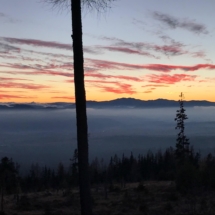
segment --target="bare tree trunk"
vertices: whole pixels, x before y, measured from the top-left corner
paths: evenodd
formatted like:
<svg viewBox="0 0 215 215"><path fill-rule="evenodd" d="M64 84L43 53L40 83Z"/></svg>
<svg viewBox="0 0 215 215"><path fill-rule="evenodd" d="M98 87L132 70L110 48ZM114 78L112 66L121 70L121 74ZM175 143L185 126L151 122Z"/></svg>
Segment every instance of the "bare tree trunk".
<svg viewBox="0 0 215 215"><path fill-rule="evenodd" d="M74 82L75 88L76 110L77 136L78 154L79 179L80 194L81 212L82 215L92 215L92 203L90 187L89 171L88 154L88 132L87 121L86 104L86 100L84 80L84 63L83 54L82 33L82 29L81 6L81 0L71 0L72 24L73 36L72 34L73 42L73 47L74 69Z"/></svg>

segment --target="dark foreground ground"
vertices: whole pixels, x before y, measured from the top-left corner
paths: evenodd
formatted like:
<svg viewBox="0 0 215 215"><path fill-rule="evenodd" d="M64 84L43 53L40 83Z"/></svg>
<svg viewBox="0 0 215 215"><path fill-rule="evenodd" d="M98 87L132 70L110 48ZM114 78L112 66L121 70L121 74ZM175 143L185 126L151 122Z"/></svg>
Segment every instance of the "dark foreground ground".
<svg viewBox="0 0 215 215"><path fill-rule="evenodd" d="M203 215L215 214L215 192L195 190L185 195L183 195L176 191L174 182L155 182L151 181L142 183L141 185L136 183L132 184L127 184L123 189L118 185L113 186L107 193L106 197L103 186L92 187L93 203L93 210L95 215L124 215L139 214L143 215L188 214L205 214ZM64 191L62 190L58 192L54 191L41 192L25 194L20 195L20 199L18 205L13 196L5 196L5 211L7 215L76 215L80 214L79 194L77 188L70 191Z"/></svg>

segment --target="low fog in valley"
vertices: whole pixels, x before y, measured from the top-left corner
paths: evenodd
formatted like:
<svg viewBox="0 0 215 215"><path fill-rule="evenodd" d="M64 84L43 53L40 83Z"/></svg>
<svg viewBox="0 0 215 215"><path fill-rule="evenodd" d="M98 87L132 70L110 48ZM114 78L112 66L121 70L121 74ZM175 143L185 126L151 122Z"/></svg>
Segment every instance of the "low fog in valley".
<svg viewBox="0 0 215 215"><path fill-rule="evenodd" d="M76 122L74 109L68 109L66 110L55 110L51 111L39 110L20 110L0 111L1 122L0 127L1 142L0 149L0 157L7 156L12 158L21 164L22 170L28 167L33 163L38 163L42 165L54 166L61 162L68 165L76 147ZM176 108L163 108L141 109L132 108L122 109L96 109L88 108L89 147L91 160L96 157L102 158L107 162L109 162L110 157L116 154L121 157L123 153L128 156L132 151L134 155L144 154L149 150L155 151L165 149L170 146L175 147L177 131L175 128L175 123L174 119L176 114ZM215 128L215 107L191 107L185 109L189 119L185 123L186 134L196 151L200 150L202 154L215 151L215 136L214 132Z"/></svg>

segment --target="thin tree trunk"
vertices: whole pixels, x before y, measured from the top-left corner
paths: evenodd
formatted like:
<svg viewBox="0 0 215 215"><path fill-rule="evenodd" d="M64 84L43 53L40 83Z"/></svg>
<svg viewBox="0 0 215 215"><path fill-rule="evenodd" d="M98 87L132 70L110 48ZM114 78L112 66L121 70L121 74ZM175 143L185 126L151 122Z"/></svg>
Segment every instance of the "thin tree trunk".
<svg viewBox="0 0 215 215"><path fill-rule="evenodd" d="M86 103L86 99L84 81L84 62L83 55L82 32L81 7L81 0L71 0L72 24L73 36L72 34L73 42L73 47L74 69L74 76L75 94L76 106L77 134L78 156L79 178L80 195L81 211L81 215L92 215L92 203L90 187L89 171L88 154L88 131L87 124Z"/></svg>

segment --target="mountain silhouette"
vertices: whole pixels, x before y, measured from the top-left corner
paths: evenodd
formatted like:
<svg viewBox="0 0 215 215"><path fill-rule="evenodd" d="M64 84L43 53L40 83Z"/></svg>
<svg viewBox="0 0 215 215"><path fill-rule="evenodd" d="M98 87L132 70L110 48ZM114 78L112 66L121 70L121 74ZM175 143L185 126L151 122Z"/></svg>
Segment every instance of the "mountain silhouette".
<svg viewBox="0 0 215 215"><path fill-rule="evenodd" d="M131 98L119 98L114 100L106 101L87 101L87 107L90 108L157 108L174 107L178 107L178 101L172 100L163 99L149 100L143 100ZM0 103L0 110L7 110L11 109L16 110L33 110L42 109L46 110L67 109L74 109L75 107L75 103L62 102L46 103L38 103L33 102L29 103ZM192 100L190 101L184 101L184 104L185 108L188 107L200 106L203 107L215 106L215 102L205 101L207 100Z"/></svg>

